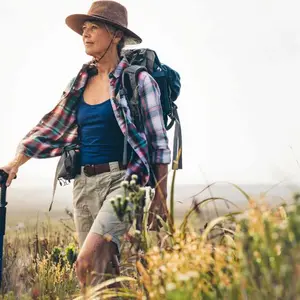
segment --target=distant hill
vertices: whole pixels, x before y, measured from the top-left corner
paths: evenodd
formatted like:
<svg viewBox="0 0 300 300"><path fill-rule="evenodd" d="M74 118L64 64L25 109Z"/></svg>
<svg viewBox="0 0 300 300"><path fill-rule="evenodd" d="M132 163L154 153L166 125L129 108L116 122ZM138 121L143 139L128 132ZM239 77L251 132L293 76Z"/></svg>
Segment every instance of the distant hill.
<svg viewBox="0 0 300 300"><path fill-rule="evenodd" d="M236 188L228 184L217 184L212 186L201 193L199 193L207 187L204 185L182 185L178 184L175 188L175 207L176 215L180 217L192 206L193 199L200 201L212 196L226 198L242 209L247 207L247 201L245 196ZM49 204L51 200L52 192L51 186L43 188L30 189L24 188L12 187L8 191L7 195L8 207L8 217L12 218L18 216L22 219L22 217L30 217L37 216L37 213L41 214L48 213ZM67 207L72 210L72 185L62 187L58 186L52 211L49 214L50 217L56 217L65 215L64 210ZM290 202L294 193L300 192L300 186L292 185L280 185L272 188L267 195L266 199L268 203L275 205L285 200ZM239 187L252 197L256 199L263 193L269 190L273 186L269 185L240 185ZM221 213L227 211L237 210L233 205L226 206L223 201L217 201L217 206ZM208 208L209 211L214 211L214 207L211 203ZM169 195L170 197L170 188Z"/></svg>

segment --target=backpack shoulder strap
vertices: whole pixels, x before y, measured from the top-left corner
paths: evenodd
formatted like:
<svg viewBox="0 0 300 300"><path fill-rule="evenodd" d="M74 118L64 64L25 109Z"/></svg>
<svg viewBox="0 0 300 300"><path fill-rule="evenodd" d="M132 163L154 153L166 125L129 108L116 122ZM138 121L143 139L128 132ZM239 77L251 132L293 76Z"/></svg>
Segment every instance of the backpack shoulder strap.
<svg viewBox="0 0 300 300"><path fill-rule="evenodd" d="M135 93L137 85L138 85L138 79L139 73L143 71L147 71L147 68L143 66L135 65L130 65L129 67L125 68L122 74L122 86L127 95L128 95L128 86L126 82L126 77L129 79L130 87L133 94ZM136 96L134 95L133 95L131 96Z"/></svg>
<svg viewBox="0 0 300 300"><path fill-rule="evenodd" d="M146 67L135 65L130 65L130 66L126 68L123 72L122 77L122 87L128 101L128 103L132 118L134 123L139 131L142 131L143 127L143 124L141 111L139 103L138 84L138 77L141 71L147 71Z"/></svg>

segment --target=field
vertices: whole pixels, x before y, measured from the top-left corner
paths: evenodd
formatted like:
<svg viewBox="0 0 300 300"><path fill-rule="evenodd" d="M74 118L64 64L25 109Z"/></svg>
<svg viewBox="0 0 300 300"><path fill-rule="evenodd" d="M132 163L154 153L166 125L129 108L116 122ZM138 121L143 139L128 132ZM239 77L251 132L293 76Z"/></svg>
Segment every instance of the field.
<svg viewBox="0 0 300 300"><path fill-rule="evenodd" d="M233 186L246 205L236 207L232 201L220 195L212 195L208 187L190 202L190 208L176 214L175 195L171 193L170 197L169 218L166 222L160 220L163 226L159 232L148 232L143 222L141 231L135 231L135 221L126 239L121 262L121 277L108 279L98 287L88 287L84 292L80 290L73 267L78 251L77 241L72 218L72 211L60 209L50 214L27 214L19 215L13 209L8 221L8 228L5 241L3 282L0 299L116 299L117 295L121 299L186 299L300 299L300 199L298 194L292 193L286 204L282 199L269 205L266 196L254 199L238 186ZM131 194L129 199L122 198L115 202L116 211L120 218L128 213L123 209L126 200L137 204L138 194L145 192L136 186L136 192ZM112 281L119 281L123 287L116 289L111 287ZM147 221L147 209L143 220Z"/></svg>

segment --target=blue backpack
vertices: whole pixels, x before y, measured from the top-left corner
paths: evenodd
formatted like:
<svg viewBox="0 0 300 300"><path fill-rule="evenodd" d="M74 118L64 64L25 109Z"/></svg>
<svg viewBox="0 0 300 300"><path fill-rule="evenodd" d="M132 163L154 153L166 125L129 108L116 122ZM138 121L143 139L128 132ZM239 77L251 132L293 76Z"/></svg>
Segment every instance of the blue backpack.
<svg viewBox="0 0 300 300"><path fill-rule="evenodd" d="M138 85L138 76L140 72L147 71L159 85L161 95L160 99L163 112L164 123L167 130L171 129L175 125L173 149L173 160L172 169L182 169L182 136L180 120L175 102L179 95L181 87L180 76L176 71L166 65L161 63L155 51L145 48L140 49L133 49L125 50L121 53L128 61L130 65L123 71L122 78L122 82L123 92L125 93L134 123L138 130L143 131L143 123L141 111L139 104ZM175 164L178 158L178 162Z"/></svg>

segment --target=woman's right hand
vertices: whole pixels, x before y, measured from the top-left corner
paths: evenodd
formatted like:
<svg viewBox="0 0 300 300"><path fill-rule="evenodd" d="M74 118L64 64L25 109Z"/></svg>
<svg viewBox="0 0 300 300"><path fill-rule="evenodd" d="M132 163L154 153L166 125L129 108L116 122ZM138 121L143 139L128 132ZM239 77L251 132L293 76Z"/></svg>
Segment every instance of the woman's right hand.
<svg viewBox="0 0 300 300"><path fill-rule="evenodd" d="M6 184L7 187L10 186L11 183L13 179L15 179L18 172L18 169L19 167L13 164L8 164L8 165L1 167L0 166L0 170L1 170L5 171L8 175L8 178Z"/></svg>

